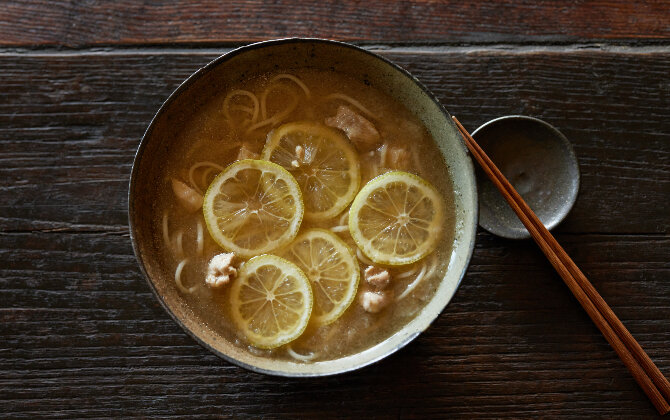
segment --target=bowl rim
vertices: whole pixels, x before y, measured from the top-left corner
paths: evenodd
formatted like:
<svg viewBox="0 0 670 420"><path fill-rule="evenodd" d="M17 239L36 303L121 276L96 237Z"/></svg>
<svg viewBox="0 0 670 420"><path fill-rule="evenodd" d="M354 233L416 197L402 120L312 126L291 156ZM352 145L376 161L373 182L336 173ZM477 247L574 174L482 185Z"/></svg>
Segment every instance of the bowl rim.
<svg viewBox="0 0 670 420"><path fill-rule="evenodd" d="M235 48L219 56L194 72L178 85L164 101L153 116L141 139L134 157L128 187L128 213L129 233L133 250L142 274L153 293L163 308L182 330L208 351L232 364L253 372L273 376L295 378L334 376L361 369L388 357L406 346L429 327L443 313L458 291L461 283L470 266L476 240L479 211L477 185L473 163L463 138L459 136L458 138L467 160L466 165L471 176L474 201L472 210L473 216L472 230L463 269L458 278L452 295L439 312L428 320L426 328L408 335L394 347L376 357L361 363L353 364L343 369L331 372L290 372L263 368L243 362L212 347L184 324L175 314L160 295L147 271L135 233L136 227L135 222L133 188L136 182L138 169L150 136L159 118L178 96L195 82L220 64L236 56L251 50L277 45L296 43L312 43L333 45L354 50L368 55L387 64L410 80L434 103L445 118L446 123L457 129L449 113L433 93L408 71L386 58L364 48L344 42L320 38L298 37L289 37L255 42Z"/></svg>
<svg viewBox="0 0 670 420"><path fill-rule="evenodd" d="M553 125L539 118L520 114L513 114L495 118L484 123L471 133L473 139L479 131L480 132L486 129L509 120L523 120L531 123L540 125L547 129L566 147L569 160L574 163L576 173L574 178L576 181L576 187L569 200L565 202L558 213L559 217L553 220L546 225L547 230L551 230L562 223L571 211L575 204L579 195L581 184L581 173L578 160L572 144L568 138L557 128ZM526 230L516 233L512 233L501 230L496 224L483 223L480 217L478 224L485 230L492 234L503 238L515 240L523 240L532 238L529 232Z"/></svg>

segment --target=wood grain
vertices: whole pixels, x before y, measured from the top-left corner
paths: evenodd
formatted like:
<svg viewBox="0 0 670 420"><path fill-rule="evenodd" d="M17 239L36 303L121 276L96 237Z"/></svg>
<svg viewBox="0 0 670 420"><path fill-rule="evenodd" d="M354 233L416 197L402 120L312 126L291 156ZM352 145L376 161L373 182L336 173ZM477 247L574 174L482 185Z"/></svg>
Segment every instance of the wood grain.
<svg viewBox="0 0 670 420"><path fill-rule="evenodd" d="M534 115L555 125L573 142L582 174L581 191L574 210L560 228L560 232L667 233L670 229L670 217L658 206L667 201L670 184L670 144L666 139L670 128L670 52L640 53L574 50L565 52L532 49L519 53L486 49L472 49L426 53L411 49L382 53L416 74L470 130L495 117L512 114ZM155 53L133 52L125 53L0 55L0 98L0 176L7 183L0 194L0 230L62 229L97 230L126 225L127 181L135 149L154 112L174 88L192 72L216 56L210 53Z"/></svg>
<svg viewBox="0 0 670 420"><path fill-rule="evenodd" d="M472 263L452 303L429 330L401 352L373 366L345 376L308 380L284 380L251 373L222 361L197 345L163 311L140 274L129 242L126 211L127 182L134 153L145 127L164 99L185 77L217 55L218 50L152 50L0 53L0 329L0 412L3 418L66 417L297 417L462 418L595 417L654 418L655 412L625 368L534 245L526 241L508 241L479 232ZM578 49L549 47L545 48L395 48L381 52L417 75L470 130L496 116L517 113L538 116L556 125L573 142L582 170L582 187L575 209L557 232L557 238L664 373L670 375L670 263L668 259L670 220L666 205L670 190L670 75L670 51L661 47L649 49Z"/></svg>
<svg viewBox="0 0 670 420"><path fill-rule="evenodd" d="M136 269L127 234L69 232L0 234L0 286L3 291L0 330L3 340L0 355L0 398L4 415L20 414L27 417L47 413L66 417L122 415L157 416L194 414L207 415L259 416L265 414L289 416L343 415L360 416L374 412L381 418L441 416L481 417L526 417L538 414L582 417L590 415L652 418L653 410L624 367L536 249L529 243L502 240L480 233L473 262L453 302L429 330L405 350L374 366L346 376L312 380L283 380L253 374L221 361L191 341L163 311ZM666 252L670 239L653 235L561 235L562 242L663 371L670 371L670 325L670 285L666 282L670 269Z"/></svg>
<svg viewBox="0 0 670 420"><path fill-rule="evenodd" d="M234 43L293 36L330 38L363 42L401 43L414 42L580 42L586 40L633 40L668 39L670 35L670 3L662 0L637 1L605 0L558 2L544 2L501 0L478 2L416 0L401 2L378 0L362 2L280 0L273 2L242 0L223 2L210 0L194 2L160 0L150 2L89 0L84 2L64 0L7 0L0 9L0 44L8 46L45 45L80 46L181 43Z"/></svg>

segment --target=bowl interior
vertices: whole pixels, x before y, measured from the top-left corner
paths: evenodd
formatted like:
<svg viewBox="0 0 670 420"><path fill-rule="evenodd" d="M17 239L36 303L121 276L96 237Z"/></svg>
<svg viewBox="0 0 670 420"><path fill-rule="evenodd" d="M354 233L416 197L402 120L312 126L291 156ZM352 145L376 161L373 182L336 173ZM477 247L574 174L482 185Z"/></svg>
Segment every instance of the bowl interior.
<svg viewBox="0 0 670 420"><path fill-rule="evenodd" d="M173 318L193 337L216 354L236 364L255 371L284 376L317 376L344 372L362 367L380 359L401 348L429 326L451 299L466 269L473 249L477 220L477 202L476 185L473 167L459 133L447 113L427 90L407 72L374 54L350 45L332 41L301 39L290 39L259 43L238 49L217 59L191 76L174 92L157 113L146 132L136 155L129 189L129 215L133 245L141 267L160 301ZM383 342L358 354L335 360L305 364L271 360L256 356L233 345L202 322L181 297L174 283L174 274L162 266L158 245L161 232L152 224L155 191L165 185L160 178L161 166L172 146L170 133L185 121L217 91L239 80L255 74L291 67L310 67L336 70L363 80L403 103L425 124L443 155L455 187L456 230L454 247L448 270L435 295L412 321L400 331Z"/></svg>

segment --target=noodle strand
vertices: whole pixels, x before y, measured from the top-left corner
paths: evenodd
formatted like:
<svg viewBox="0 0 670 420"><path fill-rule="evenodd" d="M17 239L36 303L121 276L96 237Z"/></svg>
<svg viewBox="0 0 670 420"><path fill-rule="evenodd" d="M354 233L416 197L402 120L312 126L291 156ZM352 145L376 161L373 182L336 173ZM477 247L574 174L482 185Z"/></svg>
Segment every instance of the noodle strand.
<svg viewBox="0 0 670 420"><path fill-rule="evenodd" d="M244 109L252 110L251 115L251 122L254 123L257 121L260 109L259 101L255 94L251 92L244 90L235 90L227 94L224 100L223 108L223 112L226 119L232 123L232 118L230 114L230 110L232 109L230 105L231 100L236 96L243 96L247 97L251 100L253 104L253 108L244 107ZM243 109L238 108L234 109L241 110Z"/></svg>
<svg viewBox="0 0 670 420"><path fill-rule="evenodd" d="M347 220L349 216L349 209L340 216L340 218L338 222L339 225L343 225L345 224L345 220Z"/></svg>
<svg viewBox="0 0 670 420"><path fill-rule="evenodd" d="M236 110L245 112L253 116L254 112L254 108L241 105L231 105L230 108L231 112L232 111Z"/></svg>
<svg viewBox="0 0 670 420"><path fill-rule="evenodd" d="M356 253L358 259L362 262L367 265L374 265L374 263L365 256L359 248L357 248Z"/></svg>
<svg viewBox="0 0 670 420"><path fill-rule="evenodd" d="M273 125L280 122L287 116L297 108L299 101L296 95L292 91L287 91L291 94L292 102L288 107L282 111L277 113L270 117L256 123L252 125L246 130L246 135L258 129L268 125Z"/></svg>
<svg viewBox="0 0 670 420"><path fill-rule="evenodd" d="M427 270L425 264L424 264L421 269L421 270L415 279L411 284L409 284L405 290L401 295L400 294L396 300L396 301L400 301L412 292L423 279Z"/></svg>
<svg viewBox="0 0 670 420"><path fill-rule="evenodd" d="M411 269L401 273L394 276L397 279L403 279L409 277L417 273L418 267L415 267Z"/></svg>
<svg viewBox="0 0 670 420"><path fill-rule="evenodd" d="M362 112L368 117L376 120L379 118L366 108L366 107L356 100L349 96L341 93L334 93L324 97L324 100L341 100L346 102L352 105Z"/></svg>
<svg viewBox="0 0 670 420"><path fill-rule="evenodd" d="M431 267L426 274L426 279L427 279L433 276L437 269L437 260L434 254L431 260L431 264L430 267Z"/></svg>
<svg viewBox="0 0 670 420"><path fill-rule="evenodd" d="M308 362L314 359L317 355L316 353L312 352L306 355L303 355L296 352L292 349L290 345L289 344L286 348L287 353L293 358L304 362Z"/></svg>
<svg viewBox="0 0 670 420"><path fill-rule="evenodd" d="M184 255L182 240L183 238L183 231L180 230L177 235L176 239L177 255L179 257L183 257Z"/></svg>
<svg viewBox="0 0 670 420"><path fill-rule="evenodd" d="M379 150L380 154L380 166L383 167L385 166L386 158L387 154L388 144L385 142L380 148Z"/></svg>
<svg viewBox="0 0 670 420"><path fill-rule="evenodd" d="M215 170L214 168L210 166L203 170L203 173L201 177L201 182L204 187L208 186L207 178L212 171Z"/></svg>
<svg viewBox="0 0 670 420"><path fill-rule="evenodd" d="M276 76L270 80L269 84L273 83L272 82L284 79L290 80L297 84L303 91L304 92L307 99L310 100L311 98L311 93L309 89L307 87L300 79L295 76L285 73L283 73Z"/></svg>
<svg viewBox="0 0 670 420"><path fill-rule="evenodd" d="M424 263L421 270L413 282L407 286L405 290L395 301L399 301L405 297L409 294L425 279L427 279L433 276L437 268L437 260L435 255L433 255L428 263Z"/></svg>
<svg viewBox="0 0 670 420"><path fill-rule="evenodd" d="M193 286L187 289L183 284L181 280L181 274L185 265L188 263L188 259L182 259L178 265L175 271L175 282L177 286L183 293L187 293L189 294L193 292L197 289L197 286Z"/></svg>
<svg viewBox="0 0 670 420"><path fill-rule="evenodd" d="M163 211L162 226L162 230L164 243L167 248L172 249L172 245L170 240L168 228L168 215L167 211Z"/></svg>
<svg viewBox="0 0 670 420"><path fill-rule="evenodd" d="M260 98L260 109L262 121L267 119L267 95L274 90L282 90L287 93L291 95L292 99L296 101L296 106L298 102L299 102L295 94L285 86L279 84L275 84L270 86L263 91Z"/></svg>
<svg viewBox="0 0 670 420"><path fill-rule="evenodd" d="M202 255L203 254L204 246L204 235L202 223L198 219L197 224L197 240L196 238L197 246L197 251L198 255Z"/></svg>
<svg viewBox="0 0 670 420"><path fill-rule="evenodd" d="M189 181L192 188L197 192L202 195L203 193L202 189L198 186L194 179L194 174L195 170L201 167L206 166L211 167L219 171L223 171L224 169L223 167L213 162L209 161L202 161L196 163L190 167L188 175Z"/></svg>

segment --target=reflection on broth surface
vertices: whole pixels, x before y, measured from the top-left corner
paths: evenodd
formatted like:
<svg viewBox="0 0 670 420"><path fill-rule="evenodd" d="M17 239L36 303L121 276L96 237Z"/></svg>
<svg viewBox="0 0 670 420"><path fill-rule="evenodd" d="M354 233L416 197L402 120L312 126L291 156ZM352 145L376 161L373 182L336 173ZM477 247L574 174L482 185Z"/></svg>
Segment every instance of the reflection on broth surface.
<svg viewBox="0 0 670 420"><path fill-rule="evenodd" d="M369 85L340 73L309 69L294 69L251 77L216 93L175 132L175 147L164 167L165 191L156 201L155 223L161 235L155 239L164 251L164 266L174 271L175 285L195 315L210 328L242 348L258 355L304 363L335 359L363 351L393 335L418 314L433 295L448 266L454 237L453 185L441 155L421 121L398 102ZM266 253L281 257L247 263L250 257ZM304 273L311 288L304 289L300 279Z"/></svg>

